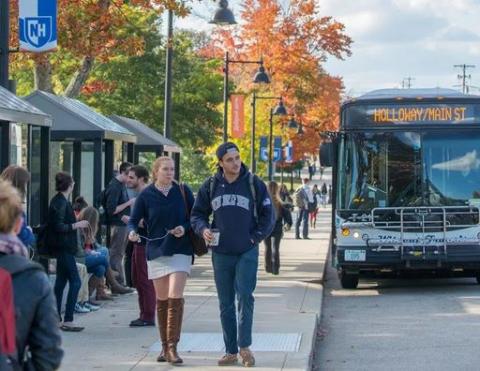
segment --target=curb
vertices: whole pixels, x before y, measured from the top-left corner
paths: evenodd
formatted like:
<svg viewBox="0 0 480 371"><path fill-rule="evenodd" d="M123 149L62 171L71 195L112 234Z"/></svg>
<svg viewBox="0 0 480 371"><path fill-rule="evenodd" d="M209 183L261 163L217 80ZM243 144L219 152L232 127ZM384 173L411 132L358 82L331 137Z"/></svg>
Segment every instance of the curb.
<svg viewBox="0 0 480 371"><path fill-rule="evenodd" d="M316 343L318 327L321 321L321 319L324 297L324 286L325 276L327 269L327 265L329 264L330 260L331 249L329 247L327 252L326 259L323 269L322 278L320 285L322 286L322 294L319 311L315 318L315 324L311 342L311 347L306 371L312 370L313 364L314 355L316 350Z"/></svg>

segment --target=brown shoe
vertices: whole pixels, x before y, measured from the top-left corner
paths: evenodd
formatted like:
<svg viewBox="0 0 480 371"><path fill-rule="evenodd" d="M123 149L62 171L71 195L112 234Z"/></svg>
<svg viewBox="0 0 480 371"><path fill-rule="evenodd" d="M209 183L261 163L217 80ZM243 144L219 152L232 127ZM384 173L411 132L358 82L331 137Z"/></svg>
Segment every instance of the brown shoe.
<svg viewBox="0 0 480 371"><path fill-rule="evenodd" d="M106 273L106 279L109 286L111 290L112 294L118 294L122 295L124 294L131 293L135 290L125 287L118 283L114 276L114 271L110 268L109 268Z"/></svg>
<svg viewBox="0 0 480 371"><path fill-rule="evenodd" d="M101 301L113 301L113 297L107 294L105 286L105 279L103 278L98 278L98 284L96 288L96 300Z"/></svg>
<svg viewBox="0 0 480 371"><path fill-rule="evenodd" d="M182 326L184 303L184 298L169 298L168 301L167 334L167 348L166 357L167 361L171 364L180 364L184 362L180 357L177 352L177 345L180 339L181 328Z"/></svg>
<svg viewBox="0 0 480 371"><path fill-rule="evenodd" d="M227 354L223 355L221 359L217 361L218 366L227 366L234 365L238 363L238 359L237 354L233 354L225 353Z"/></svg>
<svg viewBox="0 0 480 371"><path fill-rule="evenodd" d="M157 358L157 362L167 362L166 356L167 350L167 329L168 307L168 300L156 300L157 308L157 324L159 329L161 344L162 342L162 350L160 354Z"/></svg>
<svg viewBox="0 0 480 371"><path fill-rule="evenodd" d="M253 355L253 354L249 348L241 348L239 354L240 352L240 356L242 359L242 364L246 367L253 367L255 364L255 359Z"/></svg>

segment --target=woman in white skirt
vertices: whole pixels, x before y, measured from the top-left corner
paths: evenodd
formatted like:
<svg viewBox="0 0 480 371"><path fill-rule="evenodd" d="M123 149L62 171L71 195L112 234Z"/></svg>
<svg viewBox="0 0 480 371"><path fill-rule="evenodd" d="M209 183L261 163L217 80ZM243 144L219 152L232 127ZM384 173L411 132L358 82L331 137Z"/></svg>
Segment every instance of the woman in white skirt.
<svg viewBox="0 0 480 371"><path fill-rule="evenodd" d="M186 232L191 228L186 209L190 210L194 202L194 197L190 189L182 185L187 203L186 207L180 186L174 181L175 167L173 160L168 157L158 157L153 165L153 175L154 183L148 186L138 195L128 223L130 240L136 242L141 238L146 239L146 251L148 271L148 278L153 280L156 295L157 311L157 319L162 345L162 353L158 356L157 361L175 364L183 362L177 352L177 344L180 338L184 304L183 294L187 278L190 273L193 253L193 249L189 238ZM143 236L137 233L140 224L145 227L148 232L148 236Z"/></svg>

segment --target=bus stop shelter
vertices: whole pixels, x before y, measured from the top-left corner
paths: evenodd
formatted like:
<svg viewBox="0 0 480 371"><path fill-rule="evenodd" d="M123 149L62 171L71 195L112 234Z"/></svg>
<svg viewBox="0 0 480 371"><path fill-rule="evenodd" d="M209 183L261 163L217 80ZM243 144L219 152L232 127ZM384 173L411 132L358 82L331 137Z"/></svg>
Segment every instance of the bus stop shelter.
<svg viewBox="0 0 480 371"><path fill-rule="evenodd" d="M51 117L4 88L0 86L0 172L10 164L18 165L27 169L31 175L31 179L26 200L26 206L27 222L33 226L41 224L46 218L48 212L49 194L49 150L50 128L52 124Z"/></svg>
<svg viewBox="0 0 480 371"><path fill-rule="evenodd" d="M178 180L180 172L180 159L181 149L179 145L159 133L145 124L137 120L117 115L112 115L108 117L137 136L137 141L134 147L134 164L149 164L149 157L156 157L164 155L168 156L174 159L176 168L176 176Z"/></svg>
<svg viewBox="0 0 480 371"><path fill-rule="evenodd" d="M126 161L133 161L134 144L136 140L136 136L128 130L81 102L77 100L37 90L24 99L34 106L51 115L53 119L53 124L51 130L51 159L50 163L51 171L50 181L51 185L50 190L53 196L53 184L55 172L66 171L72 174L75 180L74 197L82 195L88 203L92 204L95 198L110 180L121 162Z"/></svg>

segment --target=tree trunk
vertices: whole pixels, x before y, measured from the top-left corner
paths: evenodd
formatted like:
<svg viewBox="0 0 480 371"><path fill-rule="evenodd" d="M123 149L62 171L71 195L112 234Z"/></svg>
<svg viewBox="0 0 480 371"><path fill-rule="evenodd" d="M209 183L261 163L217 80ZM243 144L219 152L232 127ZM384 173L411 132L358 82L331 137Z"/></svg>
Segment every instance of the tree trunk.
<svg viewBox="0 0 480 371"><path fill-rule="evenodd" d="M40 60L35 61L34 74L34 86L35 90L42 90L48 92L53 93L52 78L52 67L50 62L48 58Z"/></svg>
<svg viewBox="0 0 480 371"><path fill-rule="evenodd" d="M91 56L85 56L82 60L80 68L78 69L72 77L67 88L64 93L65 97L75 98L79 95L81 90L85 83L93 67L95 58Z"/></svg>

